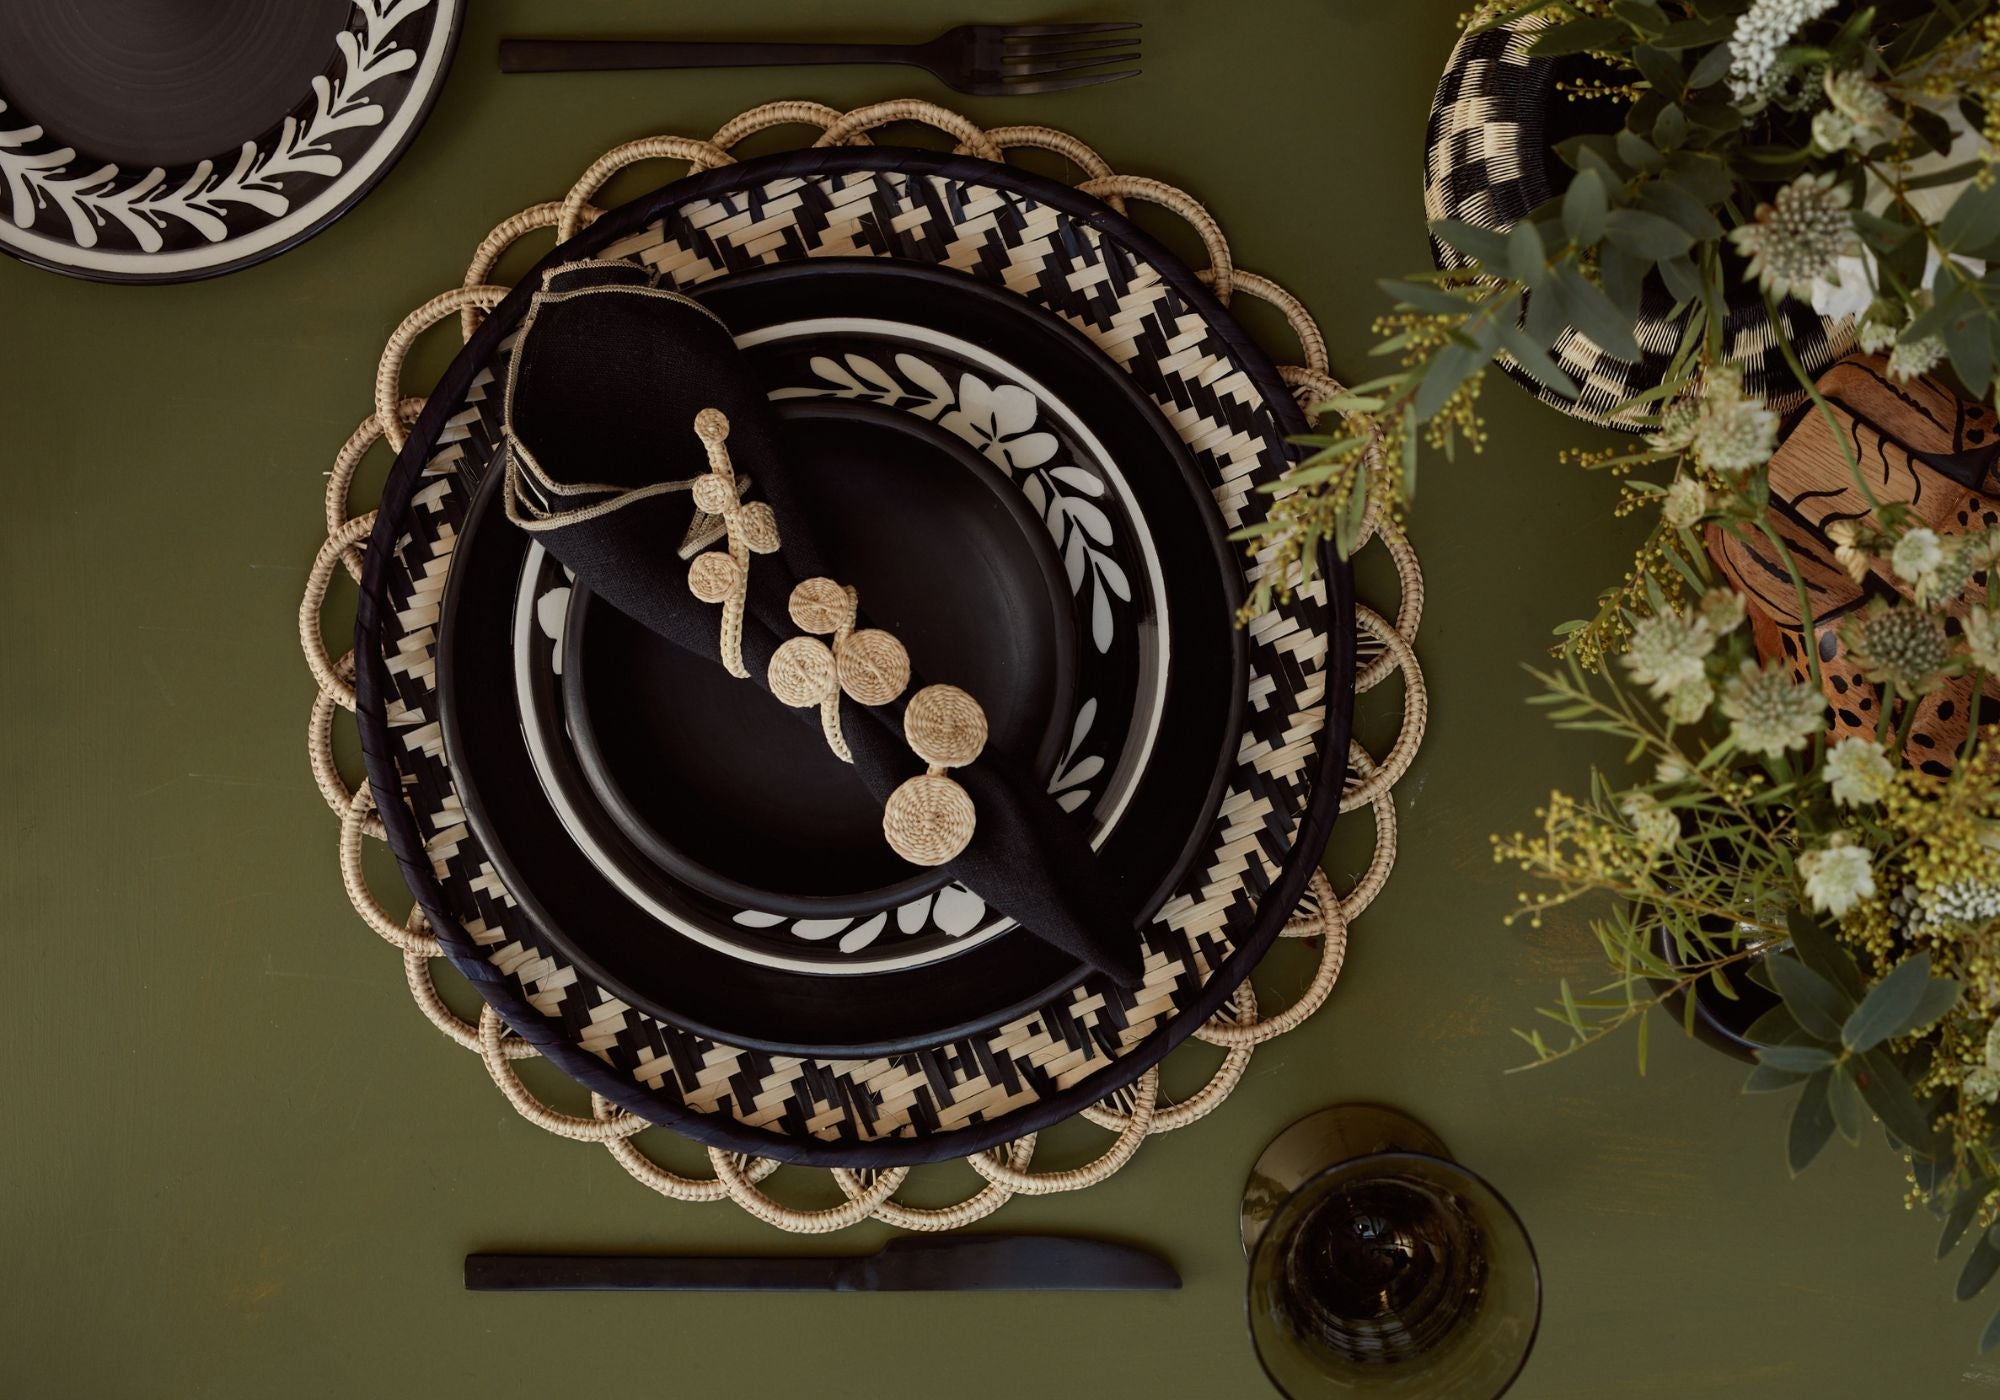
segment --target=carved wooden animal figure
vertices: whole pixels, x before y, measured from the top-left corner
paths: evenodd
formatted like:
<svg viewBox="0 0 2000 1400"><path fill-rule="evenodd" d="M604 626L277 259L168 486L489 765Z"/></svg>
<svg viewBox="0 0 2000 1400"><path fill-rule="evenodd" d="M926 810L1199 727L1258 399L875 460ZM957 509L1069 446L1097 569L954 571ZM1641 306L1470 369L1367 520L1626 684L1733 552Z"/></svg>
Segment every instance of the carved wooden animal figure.
<svg viewBox="0 0 2000 1400"><path fill-rule="evenodd" d="M1833 409L1834 425L1815 407L1806 408L1791 427L1769 464L1771 503L1768 519L1795 558L1809 598L1823 686L1833 717L1830 738L1877 733L1882 695L1846 654L1838 632L1844 620L1877 597L1909 593L1909 586L1878 559L1858 584L1837 561L1827 529L1842 521L1874 523L1870 502L1856 485L1845 454L1852 452L1875 502L1905 504L1914 520L1950 537L2000 525L2000 435L1991 406L1965 400L1940 381L1926 376L1903 384L1888 378L1882 358L1856 356L1835 364L1817 385ZM1746 596L1757 649L1766 660L1781 655L1800 682L1810 676L1797 586L1774 548L1761 536L1742 537L1713 524L1705 535L1709 553L1730 583ZM1973 718L1971 681L1958 677L1920 698L1904 753L1905 762L1939 776L1946 774ZM2000 722L2000 678L1987 680L1979 706L1981 723ZM1955 617L1986 596L1987 573L1978 571L1949 611ZM1900 724L1906 700L1898 696L1892 719Z"/></svg>

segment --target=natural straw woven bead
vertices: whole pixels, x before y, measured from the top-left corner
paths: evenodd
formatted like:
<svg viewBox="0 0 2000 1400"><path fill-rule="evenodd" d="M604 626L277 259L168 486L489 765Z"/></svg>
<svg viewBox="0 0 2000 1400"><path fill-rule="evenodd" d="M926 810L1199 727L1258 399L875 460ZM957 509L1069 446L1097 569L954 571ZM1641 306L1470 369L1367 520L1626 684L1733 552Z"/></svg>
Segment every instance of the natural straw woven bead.
<svg viewBox="0 0 2000 1400"><path fill-rule="evenodd" d="M857 615L854 595L847 588L830 578L816 577L804 580L794 587L787 607L792 621L805 632L818 635L832 635L851 625Z"/></svg>
<svg viewBox="0 0 2000 1400"><path fill-rule="evenodd" d="M854 633L840 642L836 653L837 673L840 688L857 703L873 706L889 703L902 694L910 679L910 661L906 649L891 633L878 629L865 629Z"/></svg>
<svg viewBox="0 0 2000 1400"><path fill-rule="evenodd" d="M695 505L704 512L713 515L723 515L736 506L737 498L734 484L718 474L711 473L696 480L690 489Z"/></svg>
<svg viewBox="0 0 2000 1400"><path fill-rule="evenodd" d="M731 597L742 581L742 570L735 559L722 551L710 551L697 556L689 566L689 586L694 595L705 603L723 603Z"/></svg>
<svg viewBox="0 0 2000 1400"><path fill-rule="evenodd" d="M694 421L694 430L698 437L706 443L719 443L727 439L729 432L729 422L725 414L711 406L700 411Z"/></svg>
<svg viewBox="0 0 2000 1400"><path fill-rule="evenodd" d="M976 812L971 798L957 782L938 774L924 774L908 780L892 792L884 809L883 828L888 843L901 858L920 866L939 866L957 857L969 843L975 827Z"/></svg>
<svg viewBox="0 0 2000 1400"><path fill-rule="evenodd" d="M743 505L737 514L736 523L744 544L752 553L769 554L779 551L781 543L774 512L768 503L760 501Z"/></svg>
<svg viewBox="0 0 2000 1400"><path fill-rule="evenodd" d="M963 766L977 760L988 739L988 723L982 707L971 695L956 686L938 684L924 687L909 701L904 718L905 737L912 750L928 764L943 767Z"/></svg>
<svg viewBox="0 0 2000 1400"><path fill-rule="evenodd" d="M768 676L770 690L781 702L794 707L816 706L835 692L835 656L821 641L808 637L794 637L782 644L772 656Z"/></svg>

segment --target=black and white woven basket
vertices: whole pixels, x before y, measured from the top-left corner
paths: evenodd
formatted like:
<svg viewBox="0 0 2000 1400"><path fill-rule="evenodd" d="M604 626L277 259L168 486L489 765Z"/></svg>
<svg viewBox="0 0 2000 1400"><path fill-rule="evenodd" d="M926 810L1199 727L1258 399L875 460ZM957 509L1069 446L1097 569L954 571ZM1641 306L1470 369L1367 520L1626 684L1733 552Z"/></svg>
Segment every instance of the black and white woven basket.
<svg viewBox="0 0 2000 1400"><path fill-rule="evenodd" d="M1461 37L1437 88L1426 136L1425 199L1428 220L1456 220L1503 232L1562 192L1560 165L1552 154L1561 60L1531 54L1535 34L1550 21L1543 13ZM1636 335L1643 357L1634 364L1613 359L1572 327L1561 331L1550 353L1580 389L1575 395L1537 381L1508 356L1500 359L1507 372L1543 401L1582 419L1632 431L1647 427L1641 415L1616 413L1619 405L1662 382L1680 340L1680 322L1670 317L1672 299L1655 279L1647 288ZM1740 368L1745 386L1783 414L1803 406L1809 399L1787 362L1781 344L1787 340L1809 376L1815 376L1855 346L1852 321L1827 321L1796 300L1779 304L1783 324L1774 329L1763 301L1753 295L1731 304L1724 328L1728 360ZM1434 238L1432 251L1440 268L1463 266L1467 259Z"/></svg>

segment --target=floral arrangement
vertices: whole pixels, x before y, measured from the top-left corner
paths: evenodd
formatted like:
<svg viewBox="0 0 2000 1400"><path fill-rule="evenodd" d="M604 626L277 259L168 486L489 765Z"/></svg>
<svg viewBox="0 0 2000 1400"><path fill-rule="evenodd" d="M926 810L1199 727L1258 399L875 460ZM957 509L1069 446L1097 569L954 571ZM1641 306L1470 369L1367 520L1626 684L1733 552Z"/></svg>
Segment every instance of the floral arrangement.
<svg viewBox="0 0 2000 1400"><path fill-rule="evenodd" d="M1552 794L1534 830L1495 841L1495 854L1531 877L1521 918L1586 900L1610 975L1585 993L1564 984L1542 1027L1520 1033L1542 1064L1634 1025L1643 1070L1652 1006L1680 998L1693 1025L1697 995L1770 1003L1744 1037L1759 1048L1749 1091L1794 1093L1787 1157L1800 1171L1837 1135L1858 1141L1874 1117L1910 1163L1914 1197L1944 1218L1940 1257L1973 1235L1957 1292L1968 1299L2000 1273L2000 731L1976 721L1977 700L2000 670L2000 531L1945 532L1898 500L1876 500L1831 406L1787 344L1782 351L1870 510L1836 523L1817 562L1771 510L1781 417L1744 383L1723 333L1733 305L1807 303L1878 358L1890 383L1948 373L1973 401L1991 396L2000 349L2000 4L1993 0L1490 0L1467 19L1472 29L1534 21L1539 54L1588 56L1598 77L1573 81L1564 96L1601 109L1595 129L1559 144L1568 188L1507 231L1442 220L1431 229L1465 264L1384 284L1398 304L1378 322L1379 353L1397 367L1324 406L1343 427L1320 437L1251 541L1303 578L1322 540L1352 546L1370 510L1396 512L1413 493L1419 455L1481 448L1480 391L1496 361L1567 393L1577 388L1549 349L1568 327L1614 358L1635 363L1643 289L1665 287L1679 339L1661 381L1618 407L1615 416L1646 434L1628 449L1579 454L1581 465L1625 476L1620 512L1651 511L1655 522L1628 575L1559 635L1535 698L1558 725L1623 744L1626 775L1594 774L1587 795ZM1834 740L1807 575L1822 563L1878 595L1842 618L1834 636L1879 703ZM1758 645L1716 551L1732 541L1759 549L1796 588L1803 675ZM1918 709L1955 685L1974 711L1954 752L1908 762Z"/></svg>

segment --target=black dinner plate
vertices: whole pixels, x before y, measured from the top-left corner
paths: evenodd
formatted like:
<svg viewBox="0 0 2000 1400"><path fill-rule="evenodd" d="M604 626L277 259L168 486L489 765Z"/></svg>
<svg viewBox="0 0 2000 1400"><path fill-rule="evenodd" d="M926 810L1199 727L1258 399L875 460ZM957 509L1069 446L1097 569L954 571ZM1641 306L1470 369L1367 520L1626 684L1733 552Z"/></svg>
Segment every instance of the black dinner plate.
<svg viewBox="0 0 2000 1400"><path fill-rule="evenodd" d="M940 963L838 980L747 962L670 931L619 892L579 849L540 790L512 704L509 623L528 538L505 526L497 471L483 480L456 547L439 625L438 680L442 727L461 801L511 896L568 958L633 1006L696 1032L779 1053L873 1054L935 1043L1005 1020L1079 980L1084 970L1061 952L1019 929ZM1241 578L1209 494L1170 424L1118 369L1069 327L1007 293L949 273L891 262L818 260L708 283L699 294L740 336L763 324L817 316L877 317L936 327L1036 370L1112 445L1144 506L1149 530L1165 560L1174 675L1153 753L1123 820L1098 851L1105 879L1128 889L1149 916L1177 885L1216 809L1245 698L1245 640L1235 621ZM607 818L597 836L637 853Z"/></svg>
<svg viewBox="0 0 2000 1400"><path fill-rule="evenodd" d="M0 4L0 250L55 270L99 280L167 282L217 275L272 256L317 233L367 193L414 138L445 80L463 11L461 0L6 0Z"/></svg>

